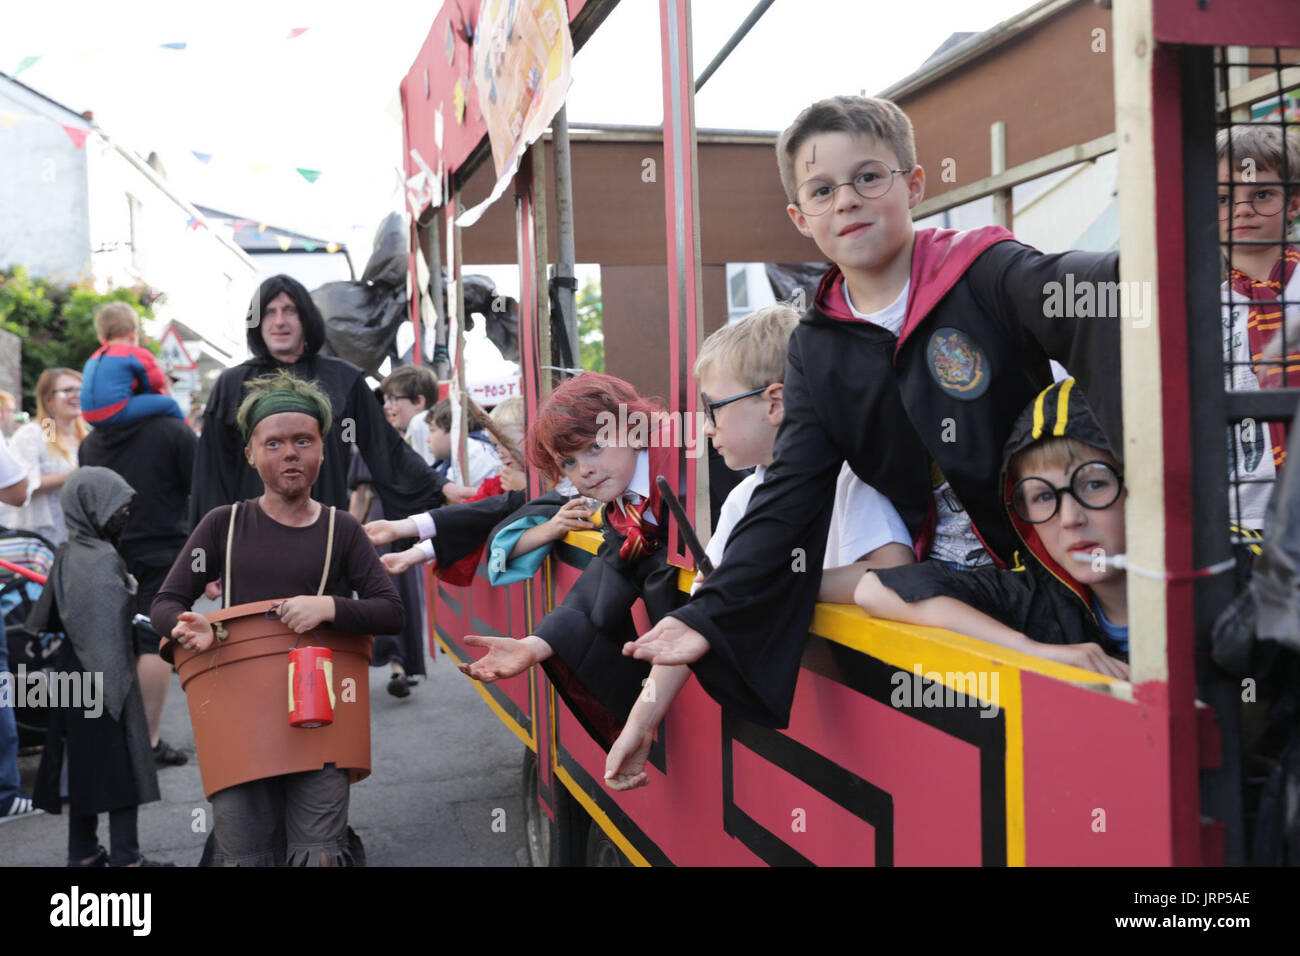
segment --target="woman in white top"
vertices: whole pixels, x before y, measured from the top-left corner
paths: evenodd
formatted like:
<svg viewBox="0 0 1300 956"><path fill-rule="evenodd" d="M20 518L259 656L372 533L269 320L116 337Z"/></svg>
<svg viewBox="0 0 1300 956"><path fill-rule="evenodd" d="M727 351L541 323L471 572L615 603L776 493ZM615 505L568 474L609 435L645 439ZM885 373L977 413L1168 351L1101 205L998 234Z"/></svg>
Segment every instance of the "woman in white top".
<svg viewBox="0 0 1300 956"><path fill-rule="evenodd" d="M81 374L68 368L50 368L41 374L36 387L36 413L33 421L19 428L10 439L10 450L28 474L32 492L25 507L5 507L5 522L7 526L36 532L57 545L68 539L60 498L61 488L71 471L77 467L78 448L88 429L80 414Z"/></svg>

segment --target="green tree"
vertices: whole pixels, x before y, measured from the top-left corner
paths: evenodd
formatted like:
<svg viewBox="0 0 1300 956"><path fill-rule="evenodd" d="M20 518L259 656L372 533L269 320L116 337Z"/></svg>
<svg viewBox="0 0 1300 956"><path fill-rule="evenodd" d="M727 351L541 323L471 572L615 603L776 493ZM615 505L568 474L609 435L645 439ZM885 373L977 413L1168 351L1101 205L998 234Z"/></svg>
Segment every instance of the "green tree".
<svg viewBox="0 0 1300 956"><path fill-rule="evenodd" d="M116 289L104 294L96 292L91 282L62 283L31 276L23 266L15 266L0 272L0 327L19 336L21 340L21 364L24 407L34 411L34 391L37 380L44 368L65 367L80 370L98 346L93 324L94 313L102 306L113 301L128 302L145 318L153 318L152 306L160 297L145 287ZM145 342L142 334L142 344L158 351L156 343Z"/></svg>
<svg viewBox="0 0 1300 956"><path fill-rule="evenodd" d="M578 323L578 334L580 349L580 366L585 370L601 372L605 371L603 332L603 312L600 286L598 282L589 279L576 294L575 301Z"/></svg>

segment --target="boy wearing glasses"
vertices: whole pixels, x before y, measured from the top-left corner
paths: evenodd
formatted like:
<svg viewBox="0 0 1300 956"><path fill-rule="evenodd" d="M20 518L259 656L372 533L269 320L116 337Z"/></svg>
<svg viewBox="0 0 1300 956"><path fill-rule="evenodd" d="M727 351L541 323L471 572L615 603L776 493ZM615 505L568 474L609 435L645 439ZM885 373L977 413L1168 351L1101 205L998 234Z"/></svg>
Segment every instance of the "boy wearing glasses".
<svg viewBox="0 0 1300 956"><path fill-rule="evenodd" d="M725 560L691 600L624 651L661 664L691 663L704 688L737 715L766 725L785 726L819 583L816 574L799 573L790 556L801 550L810 569L819 569L831 516L831 494L842 463L891 502L909 529L917 554L967 568L1011 562L1018 540L998 502L1000 455L1019 411L1052 380L1049 358L1062 362L1101 403L1097 414L1106 433L1119 445L1120 403L1117 297L1097 296L1102 284L1118 281L1118 255L1075 252L1047 255L1016 242L1006 229L914 230L911 215L924 196L925 174L917 163L910 121L898 107L885 100L843 96L817 102L800 114L777 142L777 156L791 220L834 263L791 339L784 391L786 418L777 439L773 465L732 535ZM1093 290L1084 309L1053 310L1048 301L1068 278L1072 288Z"/></svg>
<svg viewBox="0 0 1300 956"><path fill-rule="evenodd" d="M1001 646L1128 680L1128 639L1125 573L1108 559L1125 552L1124 488L1121 467L1084 396L1071 378L1046 388L1021 415L1005 448L1002 503L1022 545L1010 571L988 567L964 573L933 562L866 573L855 590L856 603L871 615L886 619L951 629Z"/></svg>
<svg viewBox="0 0 1300 956"><path fill-rule="evenodd" d="M705 552L715 567L721 564L731 531L746 511L752 496L772 464L777 434L784 417L783 385L788 341L800 318L791 307L779 304L758 311L711 334L701 348L694 369L706 418L703 431L731 470L755 468L755 473L746 477L728 494ZM825 571L817 598L829 603L849 603L861 572L870 567L886 567L914 562L911 535L890 502L843 467L837 480L832 520L824 561Z"/></svg>
<svg viewBox="0 0 1300 956"><path fill-rule="evenodd" d="M733 527L746 513L754 492L760 486L772 464L778 432L784 419L784 382L789 338L800 320L796 310L779 303L760 310L711 334L700 349L694 371L706 420L703 430L730 469L756 468L728 494L705 552L715 568L722 563ZM845 464L836 482L833 511L817 599L829 603L851 603L864 570L910 564L915 560L910 532L886 497L859 480ZM688 677L685 665L654 665L647 683L655 692L639 696L607 758L605 782L613 790L631 790L649 783L644 767L656 728ZM698 588L705 579L699 574L694 585Z"/></svg>
<svg viewBox="0 0 1300 956"><path fill-rule="evenodd" d="M1228 273L1223 288L1224 362L1228 387L1237 391L1300 385L1300 250L1288 242L1288 228L1300 213L1300 132L1291 130L1285 140L1278 125L1237 125L1217 135L1219 232ZM1235 492L1229 503L1235 525L1261 531L1272 486L1286 459L1286 430L1283 424L1246 422L1234 427Z"/></svg>

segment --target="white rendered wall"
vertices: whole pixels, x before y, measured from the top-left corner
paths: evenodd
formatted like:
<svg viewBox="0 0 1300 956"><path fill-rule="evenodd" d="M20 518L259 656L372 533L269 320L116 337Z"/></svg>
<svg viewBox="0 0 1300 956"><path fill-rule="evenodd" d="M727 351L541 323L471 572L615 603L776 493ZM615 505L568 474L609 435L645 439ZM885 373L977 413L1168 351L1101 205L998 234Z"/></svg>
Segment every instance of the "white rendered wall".
<svg viewBox="0 0 1300 956"><path fill-rule="evenodd" d="M0 132L0 268L23 264L33 275L70 280L90 274L90 244L87 211L86 157L73 143L60 124L76 125L80 121L12 84L0 80L0 109L21 115L19 121Z"/></svg>

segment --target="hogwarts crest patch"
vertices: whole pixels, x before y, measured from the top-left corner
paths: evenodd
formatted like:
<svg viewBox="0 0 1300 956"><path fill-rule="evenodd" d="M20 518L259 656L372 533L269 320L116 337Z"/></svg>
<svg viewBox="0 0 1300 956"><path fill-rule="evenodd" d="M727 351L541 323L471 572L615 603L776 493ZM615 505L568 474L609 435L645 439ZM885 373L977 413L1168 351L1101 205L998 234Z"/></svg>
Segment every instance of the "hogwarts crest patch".
<svg viewBox="0 0 1300 956"><path fill-rule="evenodd" d="M926 348L926 359L929 370L936 383L949 395L962 400L973 400L979 398L988 388L991 377L988 360L982 349L967 333L951 327L941 327L932 334Z"/></svg>

